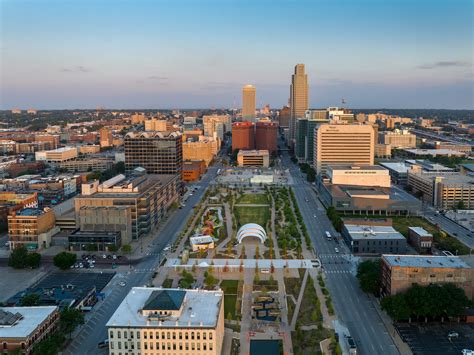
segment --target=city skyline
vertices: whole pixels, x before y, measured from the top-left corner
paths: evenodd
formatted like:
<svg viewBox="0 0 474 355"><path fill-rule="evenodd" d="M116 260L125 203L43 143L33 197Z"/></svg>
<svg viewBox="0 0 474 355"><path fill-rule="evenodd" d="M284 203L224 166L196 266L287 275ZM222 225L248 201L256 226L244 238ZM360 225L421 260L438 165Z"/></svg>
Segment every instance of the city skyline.
<svg viewBox="0 0 474 355"><path fill-rule="evenodd" d="M287 104L293 66L304 62L310 88L309 107L338 106L344 97L351 108L426 108L473 109L473 6L471 1L394 1L380 2L374 1L296 2L245 1L220 3L214 0L202 1L198 10L193 2L185 0L176 2L126 1L17 1L1 0L0 4L2 17L1 82L0 109L36 107L40 109L93 108L99 106L110 108L240 108L241 87L251 82L257 89L257 108L267 104L277 108Z"/></svg>

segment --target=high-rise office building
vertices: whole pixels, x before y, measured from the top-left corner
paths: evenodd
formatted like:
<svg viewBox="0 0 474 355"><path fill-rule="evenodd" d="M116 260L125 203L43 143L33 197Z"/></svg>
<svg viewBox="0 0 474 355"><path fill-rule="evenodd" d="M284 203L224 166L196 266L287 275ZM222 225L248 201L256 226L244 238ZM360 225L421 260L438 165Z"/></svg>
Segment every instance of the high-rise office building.
<svg viewBox="0 0 474 355"><path fill-rule="evenodd" d="M257 150L268 150L270 154L277 151L277 139L278 123L267 120L263 120L256 123L255 142L255 146Z"/></svg>
<svg viewBox="0 0 474 355"><path fill-rule="evenodd" d="M232 126L232 150L234 151L238 149L251 150L255 149L255 124L251 122L235 122Z"/></svg>
<svg viewBox="0 0 474 355"><path fill-rule="evenodd" d="M296 119L304 117L305 112L308 108L308 83L307 76L305 73L305 69L304 64L296 64L294 73L292 76L292 82L290 88L290 115L289 134L290 146L294 143L296 132Z"/></svg>
<svg viewBox="0 0 474 355"><path fill-rule="evenodd" d="M322 124L314 130L314 168L317 174L326 174L327 165L345 165L349 164L374 165L374 130L372 126L368 125L346 124L335 125L329 124Z"/></svg>
<svg viewBox="0 0 474 355"><path fill-rule="evenodd" d="M295 153L298 159L302 162L306 162L310 164L314 164L314 132L315 128L324 123L328 123L328 115L326 110L306 110L304 118L298 118L296 122L295 149Z"/></svg>
<svg viewBox="0 0 474 355"><path fill-rule="evenodd" d="M125 135L124 143L125 149L125 162L126 170L130 171L138 167L145 168L149 174L179 174L180 177L182 173L183 152L182 147L182 136L180 132L160 132L154 131L152 132L130 132Z"/></svg>
<svg viewBox="0 0 474 355"><path fill-rule="evenodd" d="M243 87L242 94L242 121L255 121L256 101L256 88L252 85L247 85Z"/></svg>

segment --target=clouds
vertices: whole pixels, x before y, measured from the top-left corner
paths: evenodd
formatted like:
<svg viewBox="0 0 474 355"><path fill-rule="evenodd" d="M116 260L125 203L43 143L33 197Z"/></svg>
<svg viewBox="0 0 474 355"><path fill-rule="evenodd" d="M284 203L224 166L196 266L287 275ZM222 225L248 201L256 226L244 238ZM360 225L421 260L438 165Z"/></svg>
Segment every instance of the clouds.
<svg viewBox="0 0 474 355"><path fill-rule="evenodd" d="M463 61L440 61L429 64L425 64L417 66L418 69L424 69L422 70L428 69L449 68L463 68L472 66L473 65L469 62Z"/></svg>
<svg viewBox="0 0 474 355"><path fill-rule="evenodd" d="M91 70L83 66L73 66L71 67L65 67L60 70L61 72L66 73L87 73L91 71Z"/></svg>

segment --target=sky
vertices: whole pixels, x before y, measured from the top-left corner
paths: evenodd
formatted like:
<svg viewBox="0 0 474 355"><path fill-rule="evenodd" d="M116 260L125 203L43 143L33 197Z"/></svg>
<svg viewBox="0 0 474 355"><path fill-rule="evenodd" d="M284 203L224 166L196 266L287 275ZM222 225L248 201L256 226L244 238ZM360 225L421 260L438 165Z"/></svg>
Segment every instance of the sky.
<svg viewBox="0 0 474 355"><path fill-rule="evenodd" d="M474 1L470 0L238 0L0 0L0 109L22 108L55 109L94 108L98 106L117 109L218 108L241 108L241 87L251 83L257 87L257 106L269 105L278 109L288 103L291 75L297 63L305 63L310 89L310 107L338 106L345 99L347 108L423 108L474 109Z"/></svg>

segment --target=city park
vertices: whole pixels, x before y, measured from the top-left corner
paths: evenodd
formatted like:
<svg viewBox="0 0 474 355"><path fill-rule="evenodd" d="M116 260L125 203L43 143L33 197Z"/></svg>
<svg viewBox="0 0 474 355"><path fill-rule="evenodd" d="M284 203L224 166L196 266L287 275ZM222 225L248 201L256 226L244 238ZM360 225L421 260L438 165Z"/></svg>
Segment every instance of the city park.
<svg viewBox="0 0 474 355"><path fill-rule="evenodd" d="M224 293L224 310L226 333L230 332L232 339L232 353L249 352L239 347L249 347L249 338L260 340L266 339L278 341L281 350L286 352L292 349L294 354L341 353L332 326L334 315L332 302L319 266L311 247L311 242L291 189L286 187L242 187L234 189L215 184L206 193L199 204L195 205L194 212L166 260L162 269L153 280L153 286L192 288L222 289ZM197 244L192 239L201 240L204 235L207 243Z"/></svg>

